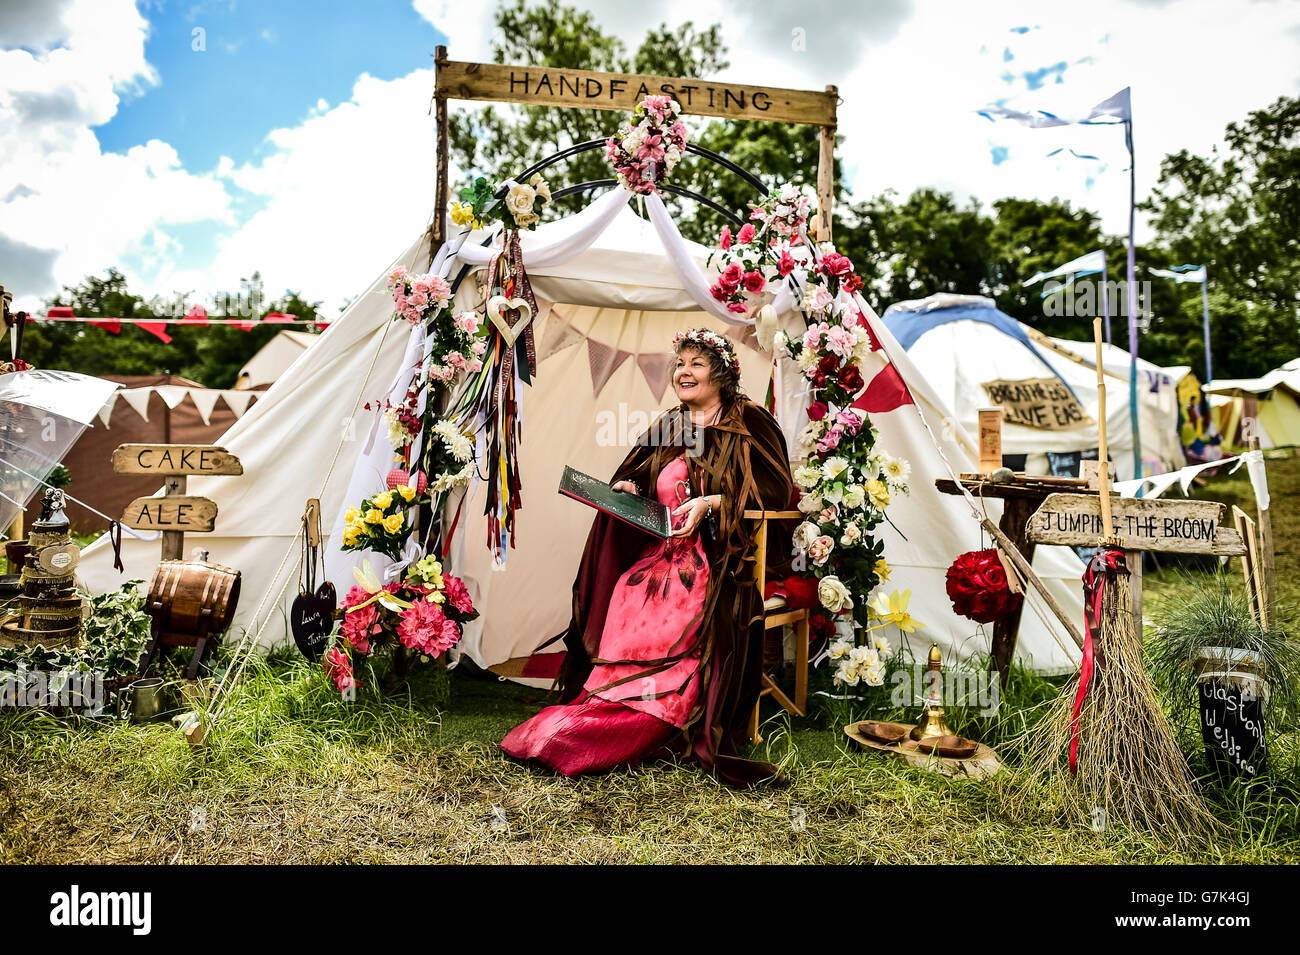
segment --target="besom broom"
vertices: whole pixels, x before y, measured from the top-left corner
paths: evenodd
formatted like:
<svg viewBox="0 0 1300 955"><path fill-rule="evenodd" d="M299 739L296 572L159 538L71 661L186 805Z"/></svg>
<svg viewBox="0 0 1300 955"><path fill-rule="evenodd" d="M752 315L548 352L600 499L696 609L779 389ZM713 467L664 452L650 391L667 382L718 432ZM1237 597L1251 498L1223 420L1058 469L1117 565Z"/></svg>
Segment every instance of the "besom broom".
<svg viewBox="0 0 1300 955"><path fill-rule="evenodd" d="M1201 845L1218 825L1201 799L1186 761L1175 742L1157 694L1143 666L1141 622L1134 620L1128 563L1113 529L1106 427L1106 390L1103 367L1101 317L1094 318L1099 407L1099 494L1102 528L1099 552L1089 561L1084 577L1086 635L1080 674L1051 705L1047 717L1024 737L1027 782L1045 787L1050 799L1072 819L1099 831L1119 825L1159 835L1180 846Z"/></svg>

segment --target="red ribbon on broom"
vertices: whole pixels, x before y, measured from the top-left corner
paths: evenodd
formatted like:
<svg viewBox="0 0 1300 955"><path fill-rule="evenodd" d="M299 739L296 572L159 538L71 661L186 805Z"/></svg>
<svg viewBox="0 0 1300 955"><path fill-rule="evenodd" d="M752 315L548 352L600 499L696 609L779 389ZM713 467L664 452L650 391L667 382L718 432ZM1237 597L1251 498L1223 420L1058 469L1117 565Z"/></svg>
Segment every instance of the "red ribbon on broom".
<svg viewBox="0 0 1300 955"><path fill-rule="evenodd" d="M1101 549L1090 560L1083 576L1086 631L1078 690L1073 707L1070 728L1069 764L1071 775L1077 775L1077 757L1079 737L1079 724L1082 707L1090 685L1094 670L1095 651L1094 647L1102 625L1104 585L1108 575L1129 573L1123 551L1112 549Z"/></svg>

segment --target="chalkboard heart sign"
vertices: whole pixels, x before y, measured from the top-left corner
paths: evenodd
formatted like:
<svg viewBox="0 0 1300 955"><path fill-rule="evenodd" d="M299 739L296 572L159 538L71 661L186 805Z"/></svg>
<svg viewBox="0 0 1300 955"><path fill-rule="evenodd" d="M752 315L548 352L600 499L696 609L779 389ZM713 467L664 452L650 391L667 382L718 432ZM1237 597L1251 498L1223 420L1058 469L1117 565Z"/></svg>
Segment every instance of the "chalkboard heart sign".
<svg viewBox="0 0 1300 955"><path fill-rule="evenodd" d="M327 580L321 584L314 593L303 591L293 600L290 615L290 625L295 642L304 656L313 661L319 659L324 652L328 638L334 627L334 612L337 602L337 595L333 584Z"/></svg>

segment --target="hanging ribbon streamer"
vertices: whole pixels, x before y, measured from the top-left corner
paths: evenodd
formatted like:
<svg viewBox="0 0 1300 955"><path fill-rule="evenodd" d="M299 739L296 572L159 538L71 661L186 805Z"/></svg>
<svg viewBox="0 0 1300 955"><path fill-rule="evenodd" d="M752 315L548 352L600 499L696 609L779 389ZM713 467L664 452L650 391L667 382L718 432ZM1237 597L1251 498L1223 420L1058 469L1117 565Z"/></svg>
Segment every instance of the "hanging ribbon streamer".
<svg viewBox="0 0 1300 955"><path fill-rule="evenodd" d="M110 542L113 548L114 558L113 568L120 573L125 572L125 568L121 557L122 525L115 520L110 522L109 529L109 534Z"/></svg>
<svg viewBox="0 0 1300 955"><path fill-rule="evenodd" d="M1079 725L1082 706L1090 686L1094 670L1095 646L1102 625L1104 585L1109 574L1128 574L1125 556L1121 550L1106 549L1098 552L1090 559L1083 578L1086 632L1078 689L1073 707L1070 728L1069 764L1071 775L1077 775L1077 761Z"/></svg>

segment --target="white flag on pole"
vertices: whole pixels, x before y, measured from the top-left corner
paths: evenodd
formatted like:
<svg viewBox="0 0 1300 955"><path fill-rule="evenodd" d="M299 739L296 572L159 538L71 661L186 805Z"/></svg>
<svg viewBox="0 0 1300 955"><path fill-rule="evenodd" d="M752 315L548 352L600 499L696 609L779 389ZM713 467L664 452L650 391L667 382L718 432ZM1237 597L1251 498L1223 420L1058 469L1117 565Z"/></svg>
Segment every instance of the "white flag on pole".
<svg viewBox="0 0 1300 955"><path fill-rule="evenodd" d="M1089 272L1099 272L1105 268L1105 255L1103 250L1095 250L1077 258L1051 271L1040 271L1021 284L1027 286L1033 285L1047 278Z"/></svg>

